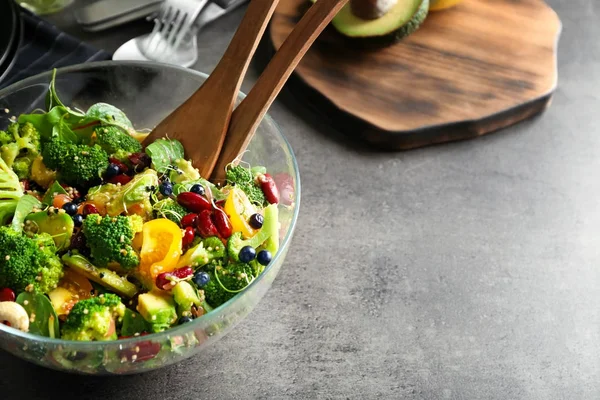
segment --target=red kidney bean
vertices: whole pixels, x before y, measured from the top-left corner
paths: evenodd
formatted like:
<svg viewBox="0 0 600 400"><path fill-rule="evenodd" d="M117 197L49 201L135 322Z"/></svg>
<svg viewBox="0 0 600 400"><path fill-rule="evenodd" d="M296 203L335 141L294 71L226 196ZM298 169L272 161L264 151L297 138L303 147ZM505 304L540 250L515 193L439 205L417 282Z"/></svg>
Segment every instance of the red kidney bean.
<svg viewBox="0 0 600 400"><path fill-rule="evenodd" d="M124 185L128 183L132 178L129 176L124 174L120 174L109 179L108 182L114 184L119 184Z"/></svg>
<svg viewBox="0 0 600 400"><path fill-rule="evenodd" d="M177 196L177 200L179 204L190 211L198 213L204 210L211 210L212 206L210 202L204 197L198 194L190 192L182 192Z"/></svg>
<svg viewBox="0 0 600 400"><path fill-rule="evenodd" d="M196 225L198 216L194 213L190 213L182 217L181 222L181 226L185 228L188 227L193 227Z"/></svg>
<svg viewBox="0 0 600 400"><path fill-rule="evenodd" d="M279 192L277 187L273 179L270 174L266 173L265 175L261 174L256 177L258 181L267 201L271 204L277 204L279 201Z"/></svg>
<svg viewBox="0 0 600 400"><path fill-rule="evenodd" d="M109 162L118 166L121 173L126 174L128 171L129 173L129 167L125 164L116 158L110 157L109 160Z"/></svg>
<svg viewBox="0 0 600 400"><path fill-rule="evenodd" d="M197 228L200 235L204 238L212 236L218 236L218 231L214 223L212 218L212 214L210 210L204 210L198 214Z"/></svg>
<svg viewBox="0 0 600 400"><path fill-rule="evenodd" d="M213 208L213 221L221 238L225 239L229 238L232 234L232 226L230 222L228 217L224 211L219 208Z"/></svg>
<svg viewBox="0 0 600 400"><path fill-rule="evenodd" d="M15 292L12 289L8 288L3 288L1 289L0 290L0 301L7 301L14 302L16 298Z"/></svg>
<svg viewBox="0 0 600 400"><path fill-rule="evenodd" d="M292 205L294 201L294 195L295 193L293 180L288 173L280 173L274 176L274 180L280 194L280 202L285 205Z"/></svg>
<svg viewBox="0 0 600 400"><path fill-rule="evenodd" d="M87 203L89 204L85 204L82 211L82 214L85 216L92 214L99 214L99 212L96 206L93 204Z"/></svg>
<svg viewBox="0 0 600 400"><path fill-rule="evenodd" d="M188 226L184 229L182 241L182 245L183 247L187 247L189 245L193 242L195 235L194 227Z"/></svg>

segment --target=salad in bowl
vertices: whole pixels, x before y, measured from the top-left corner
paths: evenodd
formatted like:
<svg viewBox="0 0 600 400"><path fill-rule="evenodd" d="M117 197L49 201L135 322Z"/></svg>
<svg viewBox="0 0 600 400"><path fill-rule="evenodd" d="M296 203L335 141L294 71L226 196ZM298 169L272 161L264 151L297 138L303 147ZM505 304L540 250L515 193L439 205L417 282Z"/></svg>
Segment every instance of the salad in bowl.
<svg viewBox="0 0 600 400"><path fill-rule="evenodd" d="M110 104L98 102L83 110L63 104L57 93L54 74L45 99L46 109L12 117L9 125L0 134L0 322L14 330L65 343L122 341L175 330L207 315L241 293L263 274L280 250L280 209L293 207L295 197L292 177L284 173L271 176L265 167L238 162L230 164L226 171L226 181L215 184L202 177L185 156L185 150L180 142L165 137L143 147L141 143L146 134L136 130L124 112ZM135 362L154 357L162 348L155 346L153 351L135 346L118 346L129 350L114 354L122 363ZM76 353L71 359L61 354L53 360L68 366L77 361ZM171 348L183 343L184 339L168 337ZM196 332L192 345L202 340ZM104 351L100 358L110 356Z"/></svg>

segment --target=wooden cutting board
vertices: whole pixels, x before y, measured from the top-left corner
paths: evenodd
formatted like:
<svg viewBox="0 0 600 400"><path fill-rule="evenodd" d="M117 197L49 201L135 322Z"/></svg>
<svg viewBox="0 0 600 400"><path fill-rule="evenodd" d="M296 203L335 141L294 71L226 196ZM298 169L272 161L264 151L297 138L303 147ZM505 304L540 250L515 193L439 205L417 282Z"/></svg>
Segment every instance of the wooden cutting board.
<svg viewBox="0 0 600 400"><path fill-rule="evenodd" d="M323 118L327 119L344 134L361 138L380 147L390 149L408 149L431 144L476 137L511 125L543 111L549 104L557 83L557 46L562 24L555 12L541 0L467 0L453 8L431 13L417 32L392 46L382 48L357 46L350 40L342 36L331 26L326 29L296 69L290 88ZM269 29L270 39L274 49L278 49L308 6L308 0L287 0L280 2Z"/></svg>

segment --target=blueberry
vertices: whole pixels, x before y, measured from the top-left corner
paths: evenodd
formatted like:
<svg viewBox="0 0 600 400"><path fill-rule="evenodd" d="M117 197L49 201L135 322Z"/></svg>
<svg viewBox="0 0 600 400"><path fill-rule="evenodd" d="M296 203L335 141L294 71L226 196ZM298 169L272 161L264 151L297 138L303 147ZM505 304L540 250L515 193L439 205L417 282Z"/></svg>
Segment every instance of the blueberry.
<svg viewBox="0 0 600 400"><path fill-rule="evenodd" d="M170 196L173 192L173 185L168 181L163 181L159 187L159 192L165 196Z"/></svg>
<svg viewBox="0 0 600 400"><path fill-rule="evenodd" d="M272 257L271 253L267 250L262 250L257 254L256 258L258 262L262 265L266 266L267 265L271 262L272 258Z"/></svg>
<svg viewBox="0 0 600 400"><path fill-rule="evenodd" d="M205 190L203 186L199 184L194 184L190 189L191 192L201 195L203 195L205 194Z"/></svg>
<svg viewBox="0 0 600 400"><path fill-rule="evenodd" d="M107 168L105 173L105 177L107 178L111 178L120 174L121 173L120 168L118 165L111 163Z"/></svg>
<svg viewBox="0 0 600 400"><path fill-rule="evenodd" d="M178 324L184 324L192 321L192 318L185 316L183 316L179 319Z"/></svg>
<svg viewBox="0 0 600 400"><path fill-rule="evenodd" d="M253 260L256 256L256 250L251 246L245 246L240 250L239 255L239 260L242 262L247 263Z"/></svg>
<svg viewBox="0 0 600 400"><path fill-rule="evenodd" d="M78 205L72 202L68 202L64 204L62 208L64 209L66 213L72 216L76 214L78 209Z"/></svg>
<svg viewBox="0 0 600 400"><path fill-rule="evenodd" d="M194 283L200 288L206 285L210 280L210 276L205 272L199 272L195 274L193 278L192 278Z"/></svg>
<svg viewBox="0 0 600 400"><path fill-rule="evenodd" d="M264 216L258 213L254 213L249 219L249 223L251 227L255 229L259 229L263 226L264 220Z"/></svg>
<svg viewBox="0 0 600 400"><path fill-rule="evenodd" d="M82 225L83 221L84 218L82 214L76 214L72 216L72 217L74 224L76 227L80 227Z"/></svg>

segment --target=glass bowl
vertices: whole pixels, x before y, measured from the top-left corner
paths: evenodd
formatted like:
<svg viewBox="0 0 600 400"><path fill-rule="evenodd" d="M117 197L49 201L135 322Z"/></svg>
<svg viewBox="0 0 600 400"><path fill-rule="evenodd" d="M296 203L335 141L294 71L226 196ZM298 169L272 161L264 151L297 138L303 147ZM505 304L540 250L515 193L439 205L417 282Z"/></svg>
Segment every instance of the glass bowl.
<svg viewBox="0 0 600 400"><path fill-rule="evenodd" d="M271 118L267 115L261 123L242 160L254 165L264 165L272 175L286 174L293 180L294 190L293 201L286 205L280 204L281 242L280 249L263 273L242 292L213 311L188 323L161 333L114 341L96 342L79 342L35 336L0 324L0 347L16 356L44 367L74 373L101 375L141 373L175 363L198 353L207 346L221 338L250 313L271 286L282 265L289 247L298 214L300 199L300 183L297 164L290 145ZM109 61L84 64L58 69L56 87L62 103L84 109L97 102L106 102L123 109L138 130L152 128L194 92L206 80L206 74L174 66L150 62L113 62ZM30 112L37 108L44 108L44 100L52 73L46 72L14 84L0 91L0 129L4 129L12 116ZM202 135L202 126L198 125L198 134ZM245 96L240 92L238 103Z"/></svg>

